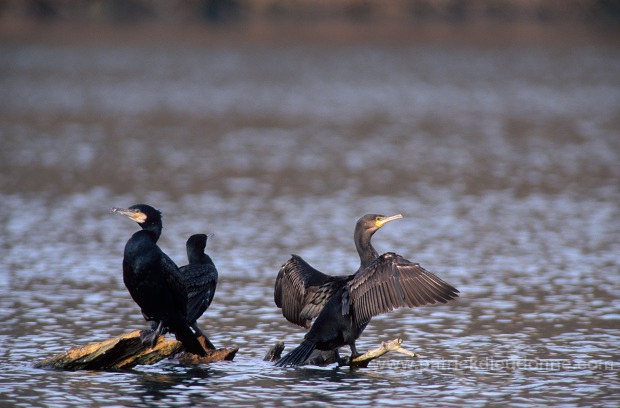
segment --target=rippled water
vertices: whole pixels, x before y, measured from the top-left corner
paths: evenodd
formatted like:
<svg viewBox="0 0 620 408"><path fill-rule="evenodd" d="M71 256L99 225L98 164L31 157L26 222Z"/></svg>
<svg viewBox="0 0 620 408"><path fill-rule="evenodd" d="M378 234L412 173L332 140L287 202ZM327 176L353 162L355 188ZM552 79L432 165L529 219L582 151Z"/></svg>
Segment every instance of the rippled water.
<svg viewBox="0 0 620 408"><path fill-rule="evenodd" d="M0 48L0 170L0 248L0 404L19 406L152 406L156 405L385 406L585 405L616 406L620 400L620 165L620 55L617 48L596 45L487 47L469 46L290 46L232 47L2 44ZM271 297L275 274L291 252L299 254L323 272L348 274L358 266L352 235L355 219L368 212L405 215L376 234L373 242L379 251L393 250L431 270L461 290L461 298L449 304L396 312L373 319L357 344L361 351L397 337L422 357L416 360L390 353L362 370L319 368L281 369L261 361L268 348L280 339L292 348L305 334L282 318ZM217 346L240 346L235 361L187 367L173 360L129 371L70 372L35 369L31 364L72 347L106 339L145 325L123 285L120 266L124 243L138 226L109 212L112 206L126 206L139 202L148 202L165 212L162 248L179 263L183 263L185 237L197 232L215 232L208 248L220 270L220 284L213 304L199 323Z"/></svg>

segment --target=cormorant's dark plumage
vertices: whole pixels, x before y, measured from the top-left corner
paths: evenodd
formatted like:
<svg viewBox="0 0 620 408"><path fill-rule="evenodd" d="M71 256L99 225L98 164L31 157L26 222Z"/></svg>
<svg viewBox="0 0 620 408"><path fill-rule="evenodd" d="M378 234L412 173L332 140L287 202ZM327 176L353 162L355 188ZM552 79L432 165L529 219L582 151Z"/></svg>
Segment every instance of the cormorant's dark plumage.
<svg viewBox="0 0 620 408"><path fill-rule="evenodd" d="M146 320L159 322L158 328L147 336L143 337L143 342L148 342L152 346L164 327L168 328L183 345L187 351L200 355L206 355L205 351L198 341L187 322L187 292L180 272L177 266L157 245L162 229L161 213L153 207L143 204L137 204L126 209L114 208L113 211L124 215L138 223L142 229L132 235L125 245L123 264L123 276L124 282L133 299L141 309L142 313Z"/></svg>
<svg viewBox="0 0 620 408"><path fill-rule="evenodd" d="M186 243L188 261L187 265L180 267L180 271L187 291L188 300L187 305L187 322L194 330L198 334L204 337L206 343L210 348L215 349L213 345L200 329L197 324L197 320L200 318L210 305L214 296L218 280L218 272L210 256L204 252L209 235L203 234L196 234L189 237Z"/></svg>
<svg viewBox="0 0 620 408"><path fill-rule="evenodd" d="M300 257L295 255L281 267L275 283L274 300L286 319L293 323L310 329L300 346L281 358L275 365L282 366L302 364L314 350L332 350L349 344L353 357L359 355L355 343L372 317L403 307L414 307L439 302L444 303L459 296L459 291L418 264L411 262L399 255L389 252L380 256L370 243L373 234L387 222L403 217L399 215L389 217L373 214L369 214L360 218L355 226L354 239L360 259L360 266L354 274L347 276L332 276L324 274L313 268Z"/></svg>

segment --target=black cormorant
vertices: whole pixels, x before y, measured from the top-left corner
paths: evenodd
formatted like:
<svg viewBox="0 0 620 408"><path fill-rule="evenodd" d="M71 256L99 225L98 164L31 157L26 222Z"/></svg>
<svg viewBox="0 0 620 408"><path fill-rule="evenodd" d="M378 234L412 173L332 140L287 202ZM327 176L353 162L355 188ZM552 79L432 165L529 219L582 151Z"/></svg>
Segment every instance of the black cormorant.
<svg viewBox="0 0 620 408"><path fill-rule="evenodd" d="M143 228L132 235L125 245L123 263L123 276L124 282L131 296L141 309L145 320L159 322L156 330L143 337L143 342L153 346L157 338L164 328L168 328L183 345L187 351L199 355L207 355L187 323L187 305L188 297L181 273L175 263L156 245L162 231L162 220L160 211L148 205L138 204L125 209L119 208L113 208L112 212L117 212L137 222Z"/></svg>
<svg viewBox="0 0 620 408"><path fill-rule="evenodd" d="M298 256L294 255L281 267L275 283L274 300L286 319L293 323L310 329L299 346L276 362L276 366L301 365L314 350L333 350L348 344L351 349L351 359L361 354L356 349L355 342L373 317L400 307L414 307L439 302L444 303L459 296L458 290L419 265L391 252L379 256L371 244L371 237L376 231L390 221L403 217L399 214L389 217L369 213L358 220L354 232L355 243L360 259L360 267L354 274L346 276L329 276L315 269Z"/></svg>
<svg viewBox="0 0 620 408"><path fill-rule="evenodd" d="M215 349L215 347L197 324L197 321L211 304L215 293L218 279L218 272L210 256L204 252L208 238L214 234L194 234L187 239L186 244L186 248L188 264L179 268L187 294L187 322L197 335L203 337L206 347L210 349ZM158 330L160 321L152 321L151 330L143 334L145 341L154 341L158 335L167 333L168 328L162 325L162 328Z"/></svg>
<svg viewBox="0 0 620 408"><path fill-rule="evenodd" d="M210 305L213 299L215 293L218 280L218 272L210 256L204 253L208 238L213 234L194 234L188 238L186 245L188 264L179 268L186 288L188 298L187 307L187 321L197 334L201 335L210 349L216 349L213 345L200 329L197 324L197 320L200 318Z"/></svg>

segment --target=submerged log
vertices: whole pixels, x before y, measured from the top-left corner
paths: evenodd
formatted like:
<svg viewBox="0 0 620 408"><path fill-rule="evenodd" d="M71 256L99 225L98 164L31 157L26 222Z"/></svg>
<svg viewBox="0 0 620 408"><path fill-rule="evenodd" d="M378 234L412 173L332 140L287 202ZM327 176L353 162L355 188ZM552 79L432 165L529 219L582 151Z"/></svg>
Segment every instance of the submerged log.
<svg viewBox="0 0 620 408"><path fill-rule="evenodd" d="M54 356L35 364L35 367L74 370L86 369L90 370L103 369L128 369L140 365L150 365L179 354L179 360L188 363L207 363L225 360L232 360L238 350L238 347L213 350L205 348L207 355L201 357L190 353L182 352L182 344L175 340L165 340L161 335L153 348L143 345L140 339L140 330L136 330L117 337L97 343L71 349L61 354Z"/></svg>
<svg viewBox="0 0 620 408"><path fill-rule="evenodd" d="M351 359L347 357L341 359L336 350L326 351L315 350L302 365L325 365L337 363L341 366L348 366L352 368L365 368L373 360L378 358L391 351L395 351L408 356L415 358L419 357L419 355L402 347L402 339L395 339L388 342L382 342L378 348L371 350L366 353ZM268 361L275 362L279 360L284 349L284 342L278 342L270 348L264 358L264 361Z"/></svg>

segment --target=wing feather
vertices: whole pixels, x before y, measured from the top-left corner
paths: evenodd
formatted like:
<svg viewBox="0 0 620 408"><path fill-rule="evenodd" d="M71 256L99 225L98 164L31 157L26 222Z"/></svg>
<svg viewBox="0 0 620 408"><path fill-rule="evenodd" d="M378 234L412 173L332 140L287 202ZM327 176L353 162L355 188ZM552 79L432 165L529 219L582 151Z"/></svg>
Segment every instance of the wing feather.
<svg viewBox="0 0 620 408"><path fill-rule="evenodd" d="M353 320L358 327L368 323L373 316L385 313L401 307L415 307L439 302L444 303L458 296L458 290L416 263L413 263L394 253L386 253L378 258L369 266L355 275L348 283L348 290L353 311Z"/></svg>
<svg viewBox="0 0 620 408"><path fill-rule="evenodd" d="M408 296L405 297L407 298L412 305L411 307L418 307L425 303L425 301L418 292L418 288L412 283L414 282L408 282L408 291L407 289Z"/></svg>
<svg viewBox="0 0 620 408"><path fill-rule="evenodd" d="M190 325L200 318L212 302L216 290L218 279L218 275L217 270L213 264L189 264L179 268L185 283L188 298L187 305L188 321Z"/></svg>
<svg viewBox="0 0 620 408"><path fill-rule="evenodd" d="M166 270L165 276L166 282L170 289L175 294L174 299L176 303L175 310L186 310L187 298L187 292L179 269L175 262L166 254L160 250L160 260L162 268ZM186 312L183 316L186 317Z"/></svg>
<svg viewBox="0 0 620 408"><path fill-rule="evenodd" d="M285 318L292 323L306 328L310 327L311 319L319 313L315 309L316 304L311 303L322 285L331 279L331 277L315 269L297 255L293 255L290 259L282 265L276 279L274 290L274 299L276 306L282 309L282 313Z"/></svg>
<svg viewBox="0 0 620 408"><path fill-rule="evenodd" d="M306 303L301 313L300 317L309 321L317 317L331 297L335 295L345 284L345 279L342 277L331 277L319 287L310 287L306 297Z"/></svg>
<svg viewBox="0 0 620 408"><path fill-rule="evenodd" d="M445 291L444 284L446 283L439 278L429 272L419 275L420 281L426 283L427 287L429 290L429 295L432 293L435 297L430 301L434 300L443 303L445 303L455 297L450 295L450 293Z"/></svg>

